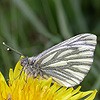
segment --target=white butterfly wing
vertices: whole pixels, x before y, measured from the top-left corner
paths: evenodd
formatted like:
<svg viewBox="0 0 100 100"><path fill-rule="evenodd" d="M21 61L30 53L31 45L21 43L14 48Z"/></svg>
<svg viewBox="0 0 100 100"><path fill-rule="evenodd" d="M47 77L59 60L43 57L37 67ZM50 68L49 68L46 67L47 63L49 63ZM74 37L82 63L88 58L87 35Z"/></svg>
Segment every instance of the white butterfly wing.
<svg viewBox="0 0 100 100"><path fill-rule="evenodd" d="M36 57L36 63L34 64L38 64L40 66L43 73L44 77L47 77L52 76L52 77L54 80L55 81L62 85L69 87L77 85L82 81L87 74L90 69L91 65L92 65L94 52L96 44L96 36L92 34L88 34L89 33L85 34L81 34L71 38L58 44L47 50L46 50L40 54Z"/></svg>

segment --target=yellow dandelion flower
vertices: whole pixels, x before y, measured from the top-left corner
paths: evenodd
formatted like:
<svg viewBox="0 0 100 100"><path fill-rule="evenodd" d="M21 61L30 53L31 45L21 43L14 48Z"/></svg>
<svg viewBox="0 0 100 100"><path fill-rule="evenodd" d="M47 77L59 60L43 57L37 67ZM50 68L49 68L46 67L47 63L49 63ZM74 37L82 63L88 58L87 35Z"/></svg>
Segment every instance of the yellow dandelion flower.
<svg viewBox="0 0 100 100"><path fill-rule="evenodd" d="M2 74L1 72L0 75L0 100L79 100L83 98L85 98L85 100L92 100L94 99L97 92L97 90L93 90L84 92L80 91L81 86L79 86L79 87L75 89L72 87L70 88L62 87L58 84L55 82L54 84L50 84L52 83L52 78L47 79L49 80L35 78L34 80L33 77L29 77L27 78L25 73L23 72L20 76L19 74L22 68L19 62L18 62L14 70L10 69L9 74L9 79L7 84L5 80L5 79Z"/></svg>

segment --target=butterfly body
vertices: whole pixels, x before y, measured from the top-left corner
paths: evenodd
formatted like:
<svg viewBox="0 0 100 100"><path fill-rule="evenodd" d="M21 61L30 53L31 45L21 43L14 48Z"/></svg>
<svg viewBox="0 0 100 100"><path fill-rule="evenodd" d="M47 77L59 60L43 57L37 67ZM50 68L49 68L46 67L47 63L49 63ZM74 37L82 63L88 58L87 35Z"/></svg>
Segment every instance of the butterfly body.
<svg viewBox="0 0 100 100"><path fill-rule="evenodd" d="M21 66L22 64L24 71L29 75L33 75L31 76L37 77L39 75L45 78L47 78L51 76L53 79L55 81L62 85L69 87L77 85L82 81L87 74L90 69L91 65L92 67L93 58L96 42L96 36L92 34L86 33L88 34L81 34L64 41L39 54L38 56L34 57L27 57L22 59L21 62Z"/></svg>

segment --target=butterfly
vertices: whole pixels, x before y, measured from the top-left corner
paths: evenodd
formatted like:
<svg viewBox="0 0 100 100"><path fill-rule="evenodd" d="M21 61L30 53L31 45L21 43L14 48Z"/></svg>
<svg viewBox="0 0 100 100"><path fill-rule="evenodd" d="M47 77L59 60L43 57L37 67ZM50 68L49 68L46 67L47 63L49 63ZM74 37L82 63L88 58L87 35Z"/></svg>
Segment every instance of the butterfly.
<svg viewBox="0 0 100 100"><path fill-rule="evenodd" d="M23 70L29 75L33 76L35 79L39 74L42 77L48 79L46 78L52 77L52 79L61 85L68 87L72 87L81 83L89 71L92 65L93 61L94 52L96 44L96 35L88 33L84 33L86 34L80 34L73 37L58 44L44 51L38 55L34 57L26 57L22 59L21 60L20 62L23 67Z"/></svg>

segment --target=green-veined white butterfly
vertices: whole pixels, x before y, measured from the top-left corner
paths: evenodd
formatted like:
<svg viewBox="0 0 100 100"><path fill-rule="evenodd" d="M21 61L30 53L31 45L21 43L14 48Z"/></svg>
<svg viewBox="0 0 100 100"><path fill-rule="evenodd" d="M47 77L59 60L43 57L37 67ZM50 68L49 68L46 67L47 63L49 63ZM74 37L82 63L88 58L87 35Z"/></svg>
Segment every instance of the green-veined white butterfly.
<svg viewBox="0 0 100 100"><path fill-rule="evenodd" d="M45 78L52 77L54 81L58 82L58 83L67 87L71 87L80 84L80 83L84 78L87 74L90 69L90 68L92 65L94 52L96 44L96 35L90 34L91 33L87 33L85 34L81 34L64 41L52 47L47 50L46 50L38 55L39 56L33 57L27 57L22 59L21 62L22 67L23 65L23 70L29 75L35 76L34 77L34 78L38 76L39 75Z"/></svg>

